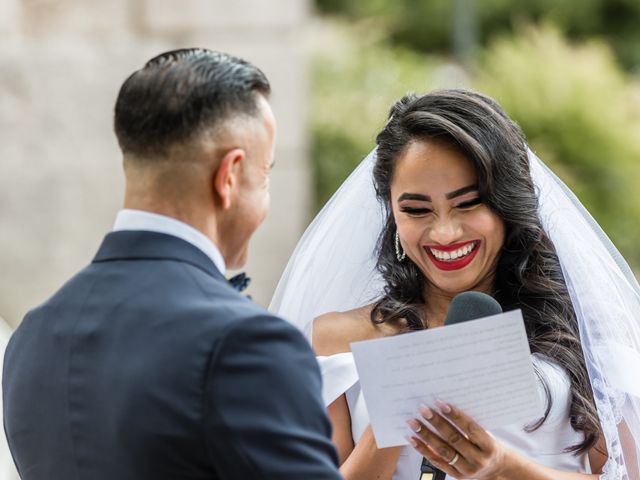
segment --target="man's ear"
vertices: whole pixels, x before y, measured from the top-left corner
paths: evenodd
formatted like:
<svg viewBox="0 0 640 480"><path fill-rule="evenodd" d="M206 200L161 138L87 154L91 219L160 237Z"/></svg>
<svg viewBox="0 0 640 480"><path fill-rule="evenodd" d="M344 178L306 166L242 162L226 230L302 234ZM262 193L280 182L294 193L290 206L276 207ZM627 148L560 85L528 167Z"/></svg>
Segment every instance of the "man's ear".
<svg viewBox="0 0 640 480"><path fill-rule="evenodd" d="M241 171L241 163L247 155L242 148L235 148L227 151L219 163L217 169L213 174L213 187L215 192L220 200L221 206L224 210L230 207L234 191L239 184Z"/></svg>

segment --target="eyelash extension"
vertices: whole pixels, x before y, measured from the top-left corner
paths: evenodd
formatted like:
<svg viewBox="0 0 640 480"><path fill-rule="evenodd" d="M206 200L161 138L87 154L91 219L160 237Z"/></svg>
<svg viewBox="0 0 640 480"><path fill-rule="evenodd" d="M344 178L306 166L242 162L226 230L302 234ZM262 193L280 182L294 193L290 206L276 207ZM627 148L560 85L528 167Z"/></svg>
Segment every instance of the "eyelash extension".
<svg viewBox="0 0 640 480"><path fill-rule="evenodd" d="M418 215L431 213L433 211L430 209L422 208L402 207L400 210L401 212L413 215ZM478 198L467 201L460 204L455 207L464 209L469 208L482 203L482 199L478 197Z"/></svg>
<svg viewBox="0 0 640 480"><path fill-rule="evenodd" d="M457 205L457 208L463 208L463 209L471 207L482 203L482 202L481 198L477 198L466 202L460 203L462 204Z"/></svg>
<svg viewBox="0 0 640 480"><path fill-rule="evenodd" d="M403 207L399 210L404 213L417 215L422 214L426 214L432 212L432 210L424 208L419 208Z"/></svg>

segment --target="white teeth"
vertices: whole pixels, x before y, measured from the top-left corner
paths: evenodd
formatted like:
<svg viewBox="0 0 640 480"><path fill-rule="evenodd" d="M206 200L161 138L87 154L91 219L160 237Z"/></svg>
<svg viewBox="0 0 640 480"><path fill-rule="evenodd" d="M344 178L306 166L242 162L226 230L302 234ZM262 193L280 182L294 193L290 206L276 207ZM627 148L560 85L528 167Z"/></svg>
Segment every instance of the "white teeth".
<svg viewBox="0 0 640 480"><path fill-rule="evenodd" d="M436 249L430 248L430 252L439 260L444 261L452 260L456 260L471 253L477 244L474 242L463 247L457 250L450 252L444 252Z"/></svg>

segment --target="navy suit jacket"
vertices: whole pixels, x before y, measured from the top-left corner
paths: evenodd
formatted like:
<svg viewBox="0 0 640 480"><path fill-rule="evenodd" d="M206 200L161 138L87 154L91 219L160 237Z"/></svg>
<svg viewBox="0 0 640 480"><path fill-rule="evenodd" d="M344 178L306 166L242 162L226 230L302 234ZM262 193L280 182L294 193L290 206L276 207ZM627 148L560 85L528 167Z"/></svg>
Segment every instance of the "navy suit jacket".
<svg viewBox="0 0 640 480"><path fill-rule="evenodd" d="M185 241L169 235L142 231L121 231L107 234L93 262L64 285L50 300L28 313L7 347L4 365L4 425L12 454L23 480L49 480L314 479L339 480L336 452L330 440L330 425L321 400L321 380L317 363L304 337L292 326L235 292L205 254Z"/></svg>

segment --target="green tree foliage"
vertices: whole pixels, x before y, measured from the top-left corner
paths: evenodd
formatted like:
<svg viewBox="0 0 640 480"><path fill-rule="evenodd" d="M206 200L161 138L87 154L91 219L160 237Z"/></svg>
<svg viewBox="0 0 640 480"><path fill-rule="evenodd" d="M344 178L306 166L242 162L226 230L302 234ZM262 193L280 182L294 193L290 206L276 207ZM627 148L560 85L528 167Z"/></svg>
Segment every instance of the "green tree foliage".
<svg viewBox="0 0 640 480"><path fill-rule="evenodd" d="M474 2L478 26L479 40L485 46L494 36L514 32L522 22L533 23L551 21L562 29L571 39L584 39L591 36L602 36L611 44L623 65L630 69L640 69L640 1L633 0L438 0L315 0L320 13L339 15L355 21L367 18L383 19L389 29L390 38L393 42L418 51L451 53L451 34L456 5L464 7Z"/></svg>

